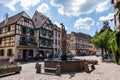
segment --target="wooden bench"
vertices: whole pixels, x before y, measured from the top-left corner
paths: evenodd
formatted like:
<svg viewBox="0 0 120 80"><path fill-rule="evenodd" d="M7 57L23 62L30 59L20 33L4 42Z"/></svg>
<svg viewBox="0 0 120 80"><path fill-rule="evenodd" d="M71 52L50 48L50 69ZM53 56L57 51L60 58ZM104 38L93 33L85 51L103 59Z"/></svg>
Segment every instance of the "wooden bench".
<svg viewBox="0 0 120 80"><path fill-rule="evenodd" d="M41 64L37 63L36 64L35 69L36 67L36 73L41 73L41 69L48 70L50 70L55 71L55 75L60 76L61 76L61 69L60 65L57 65L56 68L51 68L45 67L41 67Z"/></svg>

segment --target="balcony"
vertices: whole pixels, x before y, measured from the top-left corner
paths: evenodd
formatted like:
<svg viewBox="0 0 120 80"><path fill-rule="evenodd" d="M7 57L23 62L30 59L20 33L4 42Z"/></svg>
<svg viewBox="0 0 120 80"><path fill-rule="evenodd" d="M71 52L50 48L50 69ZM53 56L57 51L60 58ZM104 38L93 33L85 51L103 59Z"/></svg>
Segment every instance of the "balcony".
<svg viewBox="0 0 120 80"><path fill-rule="evenodd" d="M19 41L19 45L27 45L27 42L25 41Z"/></svg>
<svg viewBox="0 0 120 80"><path fill-rule="evenodd" d="M31 42L27 43L28 45L37 46L37 43L35 42Z"/></svg>
<svg viewBox="0 0 120 80"><path fill-rule="evenodd" d="M19 41L19 45L23 45L30 46L37 46L37 44L38 43L34 42L23 41Z"/></svg>

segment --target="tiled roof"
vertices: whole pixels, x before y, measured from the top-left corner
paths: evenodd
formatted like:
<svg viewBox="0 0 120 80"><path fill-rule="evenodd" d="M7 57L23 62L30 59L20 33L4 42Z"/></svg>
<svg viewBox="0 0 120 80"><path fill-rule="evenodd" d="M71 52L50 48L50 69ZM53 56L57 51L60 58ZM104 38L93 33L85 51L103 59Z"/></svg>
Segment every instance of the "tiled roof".
<svg viewBox="0 0 120 80"><path fill-rule="evenodd" d="M84 33L78 32L80 33L72 32L73 35L78 38L90 40L92 37L89 35Z"/></svg>
<svg viewBox="0 0 120 80"><path fill-rule="evenodd" d="M7 23L5 25L5 20L0 23L0 28L14 23L18 21L19 19L23 14L24 13L26 12L23 11L11 17L9 17Z"/></svg>
<svg viewBox="0 0 120 80"><path fill-rule="evenodd" d="M36 10L32 19L36 28L40 28L42 25L43 27L43 25L46 21L48 18L44 15L41 13L37 11ZM34 18L37 14L37 18L39 18L36 22L34 19ZM43 19L41 21L40 18L41 16Z"/></svg>

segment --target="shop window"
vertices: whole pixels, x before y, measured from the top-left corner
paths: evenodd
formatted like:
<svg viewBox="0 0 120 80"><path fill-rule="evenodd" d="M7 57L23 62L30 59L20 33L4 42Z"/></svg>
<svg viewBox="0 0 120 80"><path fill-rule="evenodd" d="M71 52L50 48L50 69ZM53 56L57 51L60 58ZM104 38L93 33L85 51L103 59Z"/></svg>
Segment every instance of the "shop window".
<svg viewBox="0 0 120 80"><path fill-rule="evenodd" d="M32 57L33 57L33 50L29 50L29 56Z"/></svg>
<svg viewBox="0 0 120 80"><path fill-rule="evenodd" d="M7 54L7 56L11 56L12 54L12 49L8 49Z"/></svg>
<svg viewBox="0 0 120 80"><path fill-rule="evenodd" d="M4 50L2 50L4 49L0 50L0 56L4 56Z"/></svg>

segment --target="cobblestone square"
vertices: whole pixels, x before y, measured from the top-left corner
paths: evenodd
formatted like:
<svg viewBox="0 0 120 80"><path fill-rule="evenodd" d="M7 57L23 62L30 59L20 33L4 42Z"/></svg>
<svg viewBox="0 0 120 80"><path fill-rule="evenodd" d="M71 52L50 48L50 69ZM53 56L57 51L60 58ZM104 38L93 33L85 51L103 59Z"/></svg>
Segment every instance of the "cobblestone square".
<svg viewBox="0 0 120 80"><path fill-rule="evenodd" d="M119 77L120 71L120 66L113 63L107 62L101 62L101 57L91 56L84 56L82 57L76 57L74 58L81 59L89 59L98 60L99 64L98 62L98 65L95 65L95 67L96 69L90 73L83 72L71 73L62 74L61 76L56 76L53 74L36 74L35 66L35 62L28 63L24 64L21 64L22 68L22 70L20 74L12 75L0 78L0 80L120 80L120 75ZM39 62L42 64L44 64L44 62ZM43 70L42 72L44 72Z"/></svg>

